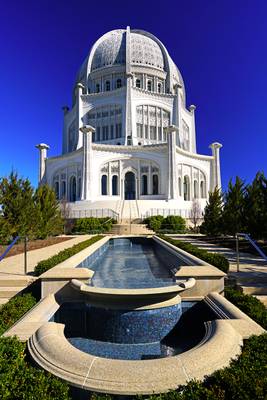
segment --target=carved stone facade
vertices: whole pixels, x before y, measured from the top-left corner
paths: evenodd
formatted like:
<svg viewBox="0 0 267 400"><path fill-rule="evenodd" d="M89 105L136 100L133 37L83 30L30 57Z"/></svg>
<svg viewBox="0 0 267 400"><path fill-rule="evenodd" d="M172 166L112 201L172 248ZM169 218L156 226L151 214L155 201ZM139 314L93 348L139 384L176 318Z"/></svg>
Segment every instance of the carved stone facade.
<svg viewBox="0 0 267 400"><path fill-rule="evenodd" d="M157 200L159 205L168 202L173 208L188 209L194 199L199 199L203 208L207 200L208 192L221 184L220 171L219 143L211 144L212 155L207 156L198 154L196 150L195 106L186 107L185 86L180 73L163 44L152 34L139 30L133 30L129 28L108 32L95 43L77 75L77 81L73 91L73 104L71 108L64 107L63 151L61 156L46 158L46 145L40 144L40 183L47 182L54 187L59 199L65 198L73 204L79 204L80 209L88 207L88 202L105 201L108 206L113 199L120 201L124 199L146 201Z"/></svg>

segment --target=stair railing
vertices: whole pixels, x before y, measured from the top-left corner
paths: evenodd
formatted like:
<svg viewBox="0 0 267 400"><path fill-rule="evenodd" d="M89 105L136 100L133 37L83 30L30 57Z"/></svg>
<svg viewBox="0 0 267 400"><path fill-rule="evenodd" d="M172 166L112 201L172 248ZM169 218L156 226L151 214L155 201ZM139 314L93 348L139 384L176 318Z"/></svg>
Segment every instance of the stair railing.
<svg viewBox="0 0 267 400"><path fill-rule="evenodd" d="M267 257L266 255L260 248L256 243L250 236L249 234L243 233L236 233L236 251L237 255L236 259L237 265L237 272L239 272L240 263L239 248L239 237L242 237L248 241L256 250L265 261L267 261Z"/></svg>
<svg viewBox="0 0 267 400"><path fill-rule="evenodd" d="M27 272L27 247L28 237L22 237L18 235L19 236L16 236L4 252L0 257L0 262L4 259L9 252L17 242L19 239L24 238L24 273L26 276Z"/></svg>

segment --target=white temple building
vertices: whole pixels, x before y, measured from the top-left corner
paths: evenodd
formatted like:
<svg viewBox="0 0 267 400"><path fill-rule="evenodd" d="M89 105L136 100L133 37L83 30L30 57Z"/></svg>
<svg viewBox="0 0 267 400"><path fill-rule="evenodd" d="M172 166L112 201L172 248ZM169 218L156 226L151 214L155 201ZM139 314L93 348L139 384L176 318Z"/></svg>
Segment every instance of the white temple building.
<svg viewBox="0 0 267 400"><path fill-rule="evenodd" d="M54 188L59 199L67 199L73 216L90 216L96 210L111 210L122 218L131 216L137 218L152 214L177 214L188 218L193 199L198 199L203 210L206 203L209 191L221 186L219 150L222 144L214 143L210 145L211 155L197 154L195 120L195 105L186 107L186 96L184 83L181 74L162 43L153 35L145 31L126 29L114 30L105 34L96 41L80 69L73 91L73 100L71 108L63 107L64 121L62 155L47 158L48 146L42 143L36 146L40 150L39 183L47 183Z"/></svg>

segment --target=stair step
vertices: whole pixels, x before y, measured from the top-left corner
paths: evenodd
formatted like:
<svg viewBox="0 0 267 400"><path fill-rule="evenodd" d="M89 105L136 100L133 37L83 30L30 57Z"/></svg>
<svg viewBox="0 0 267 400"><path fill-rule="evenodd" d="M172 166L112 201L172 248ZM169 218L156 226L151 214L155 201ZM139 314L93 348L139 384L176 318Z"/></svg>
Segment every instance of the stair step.
<svg viewBox="0 0 267 400"><path fill-rule="evenodd" d="M256 298L264 304L267 309L267 295L254 295L255 299Z"/></svg>
<svg viewBox="0 0 267 400"><path fill-rule="evenodd" d="M18 278L11 277L13 278L0 277L0 287L23 287L28 286L31 282L33 280L26 277Z"/></svg>
<svg viewBox="0 0 267 400"><path fill-rule="evenodd" d="M21 287L21 286L19 287L0 287L0 298L10 298L14 296L19 292L23 290L26 287Z"/></svg>
<svg viewBox="0 0 267 400"><path fill-rule="evenodd" d="M0 309L2 305L6 304L9 300L9 298L0 298Z"/></svg>
<svg viewBox="0 0 267 400"><path fill-rule="evenodd" d="M240 284L237 286L240 286L244 294L257 295L267 295L267 285L262 284L258 284L256 283L252 285L251 286L242 284L241 286Z"/></svg>

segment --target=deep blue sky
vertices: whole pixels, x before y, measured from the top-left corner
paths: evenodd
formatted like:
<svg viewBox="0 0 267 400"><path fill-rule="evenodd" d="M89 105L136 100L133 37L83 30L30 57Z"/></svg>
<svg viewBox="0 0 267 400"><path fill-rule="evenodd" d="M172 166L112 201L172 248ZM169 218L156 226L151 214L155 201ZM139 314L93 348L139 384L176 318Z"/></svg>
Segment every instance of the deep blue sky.
<svg viewBox="0 0 267 400"><path fill-rule="evenodd" d="M267 173L267 3L263 0L246 0L160 1L105 1L61 0L18 1L6 0L1 3L0 16L0 126L1 131L0 176L6 175L13 168L36 185L38 170L38 155L34 145L43 141L51 146L50 155L61 153L62 123L62 105L70 105L73 82L80 66L96 39L109 30L129 26L150 31L164 43L183 76L187 95L187 105L194 103L197 107L196 114L197 144L199 153L210 154L209 144L216 140L223 144L221 155L222 176L224 188L230 178L239 175L249 183L259 169Z"/></svg>

